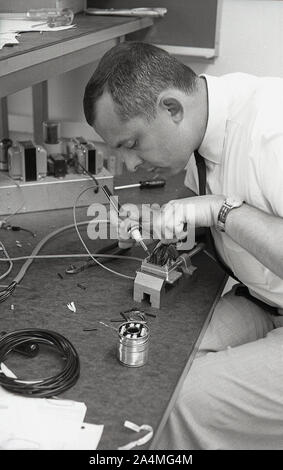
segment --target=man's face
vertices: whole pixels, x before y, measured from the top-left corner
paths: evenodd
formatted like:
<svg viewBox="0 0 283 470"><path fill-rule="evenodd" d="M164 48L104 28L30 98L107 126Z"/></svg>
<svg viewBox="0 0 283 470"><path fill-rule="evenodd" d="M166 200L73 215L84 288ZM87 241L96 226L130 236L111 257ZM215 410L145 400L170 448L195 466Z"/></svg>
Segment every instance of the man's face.
<svg viewBox="0 0 283 470"><path fill-rule="evenodd" d="M122 121L116 112L112 98L106 91L98 101L96 105L96 119L94 125L96 131L110 147L115 148L120 150L129 171L135 171L140 165L156 167L162 174L166 168L173 174L182 170L186 165L191 154L195 148L194 140L190 134L193 131L185 124L185 120L177 124L172 118L170 112L164 109L158 110L157 115L154 119L149 122L143 117L139 116L126 121Z"/></svg>

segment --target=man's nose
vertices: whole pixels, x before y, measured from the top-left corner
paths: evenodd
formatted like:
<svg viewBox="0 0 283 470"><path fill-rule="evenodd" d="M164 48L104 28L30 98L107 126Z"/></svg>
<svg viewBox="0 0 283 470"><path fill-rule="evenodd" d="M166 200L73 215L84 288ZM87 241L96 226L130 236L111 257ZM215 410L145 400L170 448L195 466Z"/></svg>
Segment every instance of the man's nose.
<svg viewBox="0 0 283 470"><path fill-rule="evenodd" d="M131 153L132 154L125 153L123 156L124 161L126 165L128 171L133 172L135 172L139 166L140 166L143 164L143 160L136 155L137 154Z"/></svg>

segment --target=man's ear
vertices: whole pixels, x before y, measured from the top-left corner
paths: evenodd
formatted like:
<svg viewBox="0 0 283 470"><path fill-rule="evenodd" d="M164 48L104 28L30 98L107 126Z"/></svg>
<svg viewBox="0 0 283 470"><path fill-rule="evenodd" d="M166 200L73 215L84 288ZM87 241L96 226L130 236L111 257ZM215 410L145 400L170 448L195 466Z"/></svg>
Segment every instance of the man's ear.
<svg viewBox="0 0 283 470"><path fill-rule="evenodd" d="M182 103L176 98L171 95L165 94L161 96L158 104L161 109L164 110L169 113L172 119L175 123L179 123L183 119L184 115L184 109Z"/></svg>

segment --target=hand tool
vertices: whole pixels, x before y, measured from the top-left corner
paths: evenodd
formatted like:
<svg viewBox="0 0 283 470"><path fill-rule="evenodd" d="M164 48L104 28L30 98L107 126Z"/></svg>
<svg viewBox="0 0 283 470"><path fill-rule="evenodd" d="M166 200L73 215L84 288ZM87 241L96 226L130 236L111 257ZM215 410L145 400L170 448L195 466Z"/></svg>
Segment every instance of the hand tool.
<svg viewBox="0 0 283 470"><path fill-rule="evenodd" d="M117 186L113 189L117 190L126 189L137 187L138 187L141 189L152 189L165 186L166 182L164 179L160 179L162 180L149 180L141 181L138 183L126 185L118 186Z"/></svg>

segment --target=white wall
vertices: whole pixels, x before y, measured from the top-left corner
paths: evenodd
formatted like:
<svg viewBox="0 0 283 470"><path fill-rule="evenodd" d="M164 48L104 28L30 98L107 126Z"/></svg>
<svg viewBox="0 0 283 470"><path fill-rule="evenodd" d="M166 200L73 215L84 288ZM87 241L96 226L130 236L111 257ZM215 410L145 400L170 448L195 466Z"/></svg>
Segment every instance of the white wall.
<svg viewBox="0 0 283 470"><path fill-rule="evenodd" d="M220 40L219 55L213 62L208 64L203 62L184 60L197 72L219 75L231 72L239 71L259 75L279 76L283 77L283 2L280 0L223 0L223 5L220 26Z"/></svg>
<svg viewBox="0 0 283 470"><path fill-rule="evenodd" d="M213 60L209 61L185 58L181 58L198 73L206 73L219 75L235 71L239 71L261 75L283 76L283 2L279 0L223 0L223 5L220 26L220 41L219 56ZM69 123L62 126L63 132L66 136L75 135L83 135L88 138L93 138L92 130L84 121L82 106L82 99L85 85L89 78L95 65L91 64L55 78L49 81L49 104L50 118L67 121ZM30 90L24 90L8 98L10 117L10 130L18 130L27 131L31 130L32 122L30 118L32 111ZM24 115L26 119L19 119L17 115Z"/></svg>

